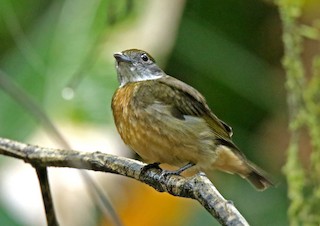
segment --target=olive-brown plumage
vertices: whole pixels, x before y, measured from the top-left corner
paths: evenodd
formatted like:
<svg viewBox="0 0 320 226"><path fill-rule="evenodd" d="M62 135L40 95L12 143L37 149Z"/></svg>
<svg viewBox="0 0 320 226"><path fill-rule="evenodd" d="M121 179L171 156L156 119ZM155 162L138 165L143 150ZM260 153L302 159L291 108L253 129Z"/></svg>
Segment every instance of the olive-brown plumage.
<svg viewBox="0 0 320 226"><path fill-rule="evenodd" d="M114 54L120 86L115 93L112 99L112 108L116 126L124 142L144 159L150 162L159 162L181 167L191 163L198 169L206 172L214 168L231 173L235 173L247 179L257 188L261 190L266 188L272 184L266 177L262 170L250 163L234 144L231 139L232 129L213 114L202 95L192 87L164 73L155 63L152 57L147 53L141 50L133 49Z"/></svg>

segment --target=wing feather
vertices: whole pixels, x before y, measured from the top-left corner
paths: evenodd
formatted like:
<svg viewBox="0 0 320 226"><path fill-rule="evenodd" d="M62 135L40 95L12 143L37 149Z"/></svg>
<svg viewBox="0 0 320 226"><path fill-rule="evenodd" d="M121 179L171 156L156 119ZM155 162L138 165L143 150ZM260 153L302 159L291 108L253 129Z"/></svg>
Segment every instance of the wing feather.
<svg viewBox="0 0 320 226"><path fill-rule="evenodd" d="M165 76L157 80L161 85L161 92L154 96L161 102L170 106L172 110L174 116L179 116L176 118L183 118L180 116L186 115L203 117L208 125L216 136L217 137L231 142L232 128L222 121L215 115L212 112L208 106L205 99L197 90L190 86L170 76ZM177 113L180 112L180 114Z"/></svg>

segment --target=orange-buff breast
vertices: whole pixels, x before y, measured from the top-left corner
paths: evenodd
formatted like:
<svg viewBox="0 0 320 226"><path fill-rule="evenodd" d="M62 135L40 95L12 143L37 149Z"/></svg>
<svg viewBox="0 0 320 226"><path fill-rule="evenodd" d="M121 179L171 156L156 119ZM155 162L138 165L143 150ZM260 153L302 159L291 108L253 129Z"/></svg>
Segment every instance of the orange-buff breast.
<svg viewBox="0 0 320 226"><path fill-rule="evenodd" d="M136 106L134 98L139 89L139 82L137 83L131 83L119 88L113 96L112 105L113 112L116 126L120 135L125 143L129 146L145 160L151 162L157 162L170 164L176 166L182 166L190 162L196 163L206 163L210 165L215 156L212 150L214 145L212 138L207 140L208 134L203 134L204 138L202 143L200 139L201 134L194 130L193 126L186 127L185 123L161 111L154 110L154 108L140 108ZM198 121L190 122L190 124L198 125ZM199 130L208 129L204 128L199 128Z"/></svg>

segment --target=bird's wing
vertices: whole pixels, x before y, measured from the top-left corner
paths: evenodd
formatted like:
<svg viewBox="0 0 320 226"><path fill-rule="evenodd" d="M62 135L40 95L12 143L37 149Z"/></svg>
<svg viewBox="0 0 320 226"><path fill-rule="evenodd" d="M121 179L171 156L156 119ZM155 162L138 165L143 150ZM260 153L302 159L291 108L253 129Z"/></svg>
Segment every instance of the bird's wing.
<svg viewBox="0 0 320 226"><path fill-rule="evenodd" d="M170 76L165 76L157 80L162 86L162 91L156 95L159 101L169 105L171 105L172 113L173 116L183 119L183 116L186 115L202 117L206 122L218 139L220 138L226 142L231 142L232 131L231 127L222 121L215 115L212 112L206 103L205 99L197 90L190 86Z"/></svg>

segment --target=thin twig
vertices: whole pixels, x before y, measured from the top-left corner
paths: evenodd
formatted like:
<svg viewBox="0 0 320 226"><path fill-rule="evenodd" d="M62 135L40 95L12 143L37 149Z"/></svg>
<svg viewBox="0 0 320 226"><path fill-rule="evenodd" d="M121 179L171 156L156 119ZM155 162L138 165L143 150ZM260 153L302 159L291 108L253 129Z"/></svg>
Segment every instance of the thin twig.
<svg viewBox="0 0 320 226"><path fill-rule="evenodd" d="M38 118L43 119L43 124L45 124L46 128L50 128L48 130L54 137L58 133L55 127L48 118L43 112L38 110L36 102L31 98L29 96L26 92L18 86L12 81L9 78L1 69L0 71L0 88L13 98L19 103L26 109ZM47 222L49 226L54 226L59 225L56 216L54 209L54 205L52 200L52 196L50 191L46 167L35 167L37 174L40 186L44 204L45 208ZM64 143L61 139L62 144L68 144ZM47 194L45 193L50 192Z"/></svg>
<svg viewBox="0 0 320 226"><path fill-rule="evenodd" d="M4 138L0 138L0 154L24 160L27 163L40 166L53 167L67 167L92 170L112 173L121 175L135 179L147 184L154 188L160 192L166 192L176 196L191 198L199 201L202 206L223 225L249 225L244 218L234 206L232 202L225 200L207 177L202 173L196 175L192 177L186 178L177 175L161 176L162 170L159 168L143 168L147 165L139 161L99 152L90 153L71 150L63 150L39 147L38 146L26 144Z"/></svg>
<svg viewBox="0 0 320 226"><path fill-rule="evenodd" d="M53 204L52 197L49 184L47 168L46 167L38 166L34 166L35 169L37 173L38 179L39 177L39 182L41 190L42 197L45 209L47 220L47 224L50 226L58 226L59 224L56 217Z"/></svg>

